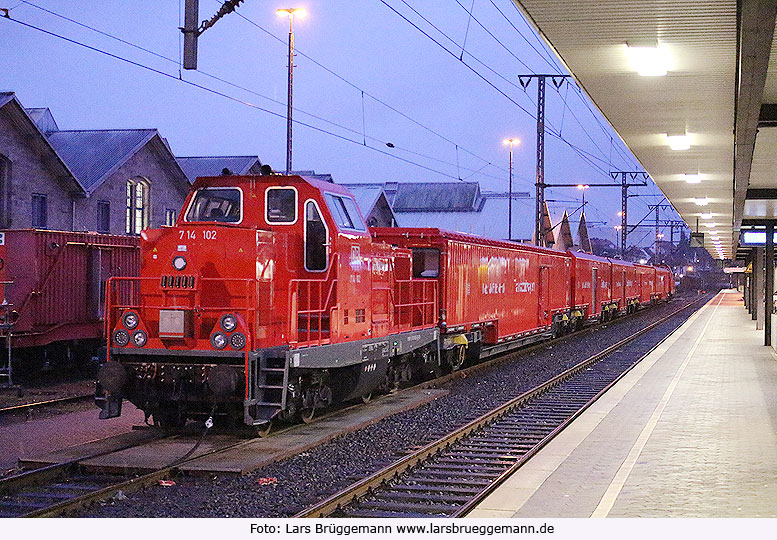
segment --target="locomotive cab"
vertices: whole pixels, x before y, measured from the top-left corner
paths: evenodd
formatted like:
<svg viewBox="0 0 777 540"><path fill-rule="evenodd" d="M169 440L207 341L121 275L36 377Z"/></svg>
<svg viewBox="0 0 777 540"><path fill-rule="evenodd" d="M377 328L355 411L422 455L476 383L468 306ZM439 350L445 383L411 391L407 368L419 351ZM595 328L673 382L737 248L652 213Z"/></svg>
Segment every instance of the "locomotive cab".
<svg viewBox="0 0 777 540"><path fill-rule="evenodd" d="M365 396L397 376L391 359L418 349L431 349L436 340L436 288L433 280L412 280L410 251L372 241L352 195L341 186L298 176L226 176L197 179L174 226L144 231L141 236L141 274L139 278L113 278L108 285L106 325L109 337L109 361L101 369L97 400L103 417L118 416L122 399L127 398L162 425L179 425L187 419L223 415L258 426L278 416L310 418L313 411L337 401Z"/></svg>

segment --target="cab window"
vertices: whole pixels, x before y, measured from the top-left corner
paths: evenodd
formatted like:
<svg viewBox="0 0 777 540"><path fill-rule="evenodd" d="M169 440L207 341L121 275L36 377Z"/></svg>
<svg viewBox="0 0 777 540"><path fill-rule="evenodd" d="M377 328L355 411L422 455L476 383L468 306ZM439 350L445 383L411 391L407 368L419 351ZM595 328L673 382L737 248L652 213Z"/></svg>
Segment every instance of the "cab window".
<svg viewBox="0 0 777 540"><path fill-rule="evenodd" d="M201 188L196 191L186 215L186 222L210 222L239 223L242 219L242 192L237 188Z"/></svg>
<svg viewBox="0 0 777 540"><path fill-rule="evenodd" d="M347 229L359 231L366 231L366 226L362 220L355 203L351 198L334 194L326 193L325 199L335 222L340 230Z"/></svg>
<svg viewBox="0 0 777 540"><path fill-rule="evenodd" d="M268 224L273 223L283 223L290 224L296 222L297 200L297 193L295 189L291 188L268 188L266 192L266 220Z"/></svg>

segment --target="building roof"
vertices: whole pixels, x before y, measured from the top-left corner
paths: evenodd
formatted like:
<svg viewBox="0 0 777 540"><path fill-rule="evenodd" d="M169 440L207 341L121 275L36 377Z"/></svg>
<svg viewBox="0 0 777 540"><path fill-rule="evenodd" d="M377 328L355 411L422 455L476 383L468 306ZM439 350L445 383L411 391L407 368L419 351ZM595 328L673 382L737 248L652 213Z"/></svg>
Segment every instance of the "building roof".
<svg viewBox="0 0 777 540"><path fill-rule="evenodd" d="M83 186L79 183L72 170L53 146L45 133L40 128L28 111L21 104L13 92L1 92L0 97L0 109L4 109L21 129L26 129L28 133L32 135L31 143L37 146L38 155L49 154L55 159L46 159L45 161L48 165L56 170L58 178L67 185L68 191L80 194L84 193ZM53 124L53 116L50 120Z"/></svg>
<svg viewBox="0 0 777 540"><path fill-rule="evenodd" d="M393 198L389 193L389 199L395 212L457 212L476 211L482 202L479 183L475 182L421 182L419 183L397 183Z"/></svg>
<svg viewBox="0 0 777 540"><path fill-rule="evenodd" d="M480 208L476 211L412 212L397 212L395 207L399 227L432 227L450 231L458 232L502 240L508 238L508 199L504 197L482 197ZM512 240L524 242L530 242L534 231L534 207L533 202L513 199L512 208Z"/></svg>
<svg viewBox="0 0 777 540"><path fill-rule="evenodd" d="M128 130L69 130L50 133L47 138L73 172L79 182L87 192L92 192L111 174L154 137L159 134L156 129L132 129Z"/></svg>
<svg viewBox="0 0 777 540"><path fill-rule="evenodd" d="M382 184L341 184L345 187L352 193L356 202L365 219L379 203L382 197L386 208L393 218L394 222L398 222L396 216L385 194Z"/></svg>
<svg viewBox="0 0 777 540"><path fill-rule="evenodd" d="M176 157L176 159L186 175L191 184L199 177L214 176L218 176L222 174L223 169L228 169L232 174L241 175L248 174L253 167L257 166L261 167L262 164L258 156L189 156L185 157Z"/></svg>
<svg viewBox="0 0 777 540"><path fill-rule="evenodd" d="M49 108L25 108L25 110L31 119L42 132L46 134L60 130Z"/></svg>

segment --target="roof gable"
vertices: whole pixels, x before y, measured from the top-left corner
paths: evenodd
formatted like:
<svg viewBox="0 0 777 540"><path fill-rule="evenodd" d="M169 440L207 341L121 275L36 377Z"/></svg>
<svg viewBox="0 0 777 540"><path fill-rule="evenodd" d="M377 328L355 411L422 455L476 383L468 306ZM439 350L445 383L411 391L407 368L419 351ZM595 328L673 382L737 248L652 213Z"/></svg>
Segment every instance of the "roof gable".
<svg viewBox="0 0 777 540"><path fill-rule="evenodd" d="M50 133L48 139L57 152L68 165L79 182L88 193L92 192L110 175L138 151L158 133L156 129L137 129L135 130L69 130Z"/></svg>
<svg viewBox="0 0 777 540"><path fill-rule="evenodd" d="M38 146L38 152L51 154L55 159L44 159L48 167L56 171L57 178L66 186L67 191L72 193L83 194L85 190L65 161L48 139L46 135L39 127L27 110L21 104L13 92L2 92L0 96L0 109L7 113L15 124L33 135L28 144Z"/></svg>
<svg viewBox="0 0 777 540"><path fill-rule="evenodd" d="M261 162L258 156L190 156L186 157L175 157L191 184L199 177L212 176L217 176L221 175L224 169L228 169L232 175L243 175L250 174L252 169L257 166L261 167Z"/></svg>

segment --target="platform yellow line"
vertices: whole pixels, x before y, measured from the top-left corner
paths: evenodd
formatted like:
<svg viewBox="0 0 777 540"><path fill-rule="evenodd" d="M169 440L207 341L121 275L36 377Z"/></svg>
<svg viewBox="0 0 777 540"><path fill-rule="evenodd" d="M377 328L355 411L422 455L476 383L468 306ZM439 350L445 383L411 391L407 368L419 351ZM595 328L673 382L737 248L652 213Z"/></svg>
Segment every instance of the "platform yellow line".
<svg viewBox="0 0 777 540"><path fill-rule="evenodd" d="M607 517L613 507L647 442L652 434L691 358L701 342L717 310L723 299L723 293L718 293L719 300L700 333L694 344L688 352L650 418L635 442L626 458L619 468L596 508L590 516L594 518L600 518Z"/></svg>

